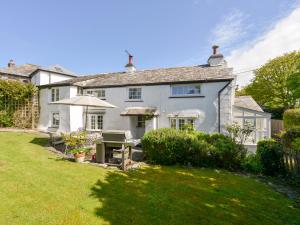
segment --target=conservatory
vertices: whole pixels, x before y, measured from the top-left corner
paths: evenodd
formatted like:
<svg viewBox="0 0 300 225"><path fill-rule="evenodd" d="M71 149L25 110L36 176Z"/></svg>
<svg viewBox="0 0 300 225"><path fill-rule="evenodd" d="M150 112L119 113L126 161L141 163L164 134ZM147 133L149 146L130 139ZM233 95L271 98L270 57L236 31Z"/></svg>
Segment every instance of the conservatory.
<svg viewBox="0 0 300 225"><path fill-rule="evenodd" d="M271 137L271 114L264 112L258 104L254 100L251 96L240 96L235 98L235 102L233 112L233 121L237 123L242 127L249 126L249 125L254 127L254 131L247 140L245 144L248 145L256 145L258 141Z"/></svg>

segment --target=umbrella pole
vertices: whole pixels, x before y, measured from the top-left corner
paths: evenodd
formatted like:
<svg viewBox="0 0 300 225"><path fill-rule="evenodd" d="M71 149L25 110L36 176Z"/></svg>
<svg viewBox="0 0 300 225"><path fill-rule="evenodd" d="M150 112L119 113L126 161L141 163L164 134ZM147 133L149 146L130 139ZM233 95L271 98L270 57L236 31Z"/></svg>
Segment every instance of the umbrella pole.
<svg viewBox="0 0 300 225"><path fill-rule="evenodd" d="M87 125L88 111L88 106L86 106L86 111L85 124L85 132L87 129Z"/></svg>

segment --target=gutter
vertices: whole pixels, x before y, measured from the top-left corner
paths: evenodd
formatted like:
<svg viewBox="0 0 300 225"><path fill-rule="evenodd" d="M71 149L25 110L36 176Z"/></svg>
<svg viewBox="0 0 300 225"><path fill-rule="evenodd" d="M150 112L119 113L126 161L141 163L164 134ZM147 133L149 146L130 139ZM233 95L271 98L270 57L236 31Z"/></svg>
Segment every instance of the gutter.
<svg viewBox="0 0 300 225"><path fill-rule="evenodd" d="M219 90L218 95L218 131L220 134L221 130L221 117L220 113L221 109L220 110L221 105L221 101L220 97L222 92L223 92L225 88L227 88L232 81L231 79L223 88Z"/></svg>

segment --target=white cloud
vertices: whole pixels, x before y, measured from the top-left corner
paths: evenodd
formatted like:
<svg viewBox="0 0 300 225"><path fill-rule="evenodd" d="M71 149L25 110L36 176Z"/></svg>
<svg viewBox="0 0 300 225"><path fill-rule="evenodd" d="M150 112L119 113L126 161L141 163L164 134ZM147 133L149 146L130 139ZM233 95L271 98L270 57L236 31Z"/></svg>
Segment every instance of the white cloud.
<svg viewBox="0 0 300 225"><path fill-rule="evenodd" d="M273 27L266 31L264 35L251 43L247 43L242 47L231 51L231 52L227 60L230 66L234 67L235 71L238 72L251 69L252 68L256 68L262 65L271 59L286 53L297 50L300 50L300 7L293 10L289 15L277 21ZM247 84L253 77L253 72L249 72L245 73L238 74L238 78L237 81L239 85L243 86Z"/></svg>
<svg viewBox="0 0 300 225"><path fill-rule="evenodd" d="M222 48L225 48L231 45L245 35L247 30L245 25L245 21L246 17L241 11L237 10L232 10L229 14L222 18L222 22L217 25L212 31L213 36L211 45L212 44L217 44L222 46Z"/></svg>

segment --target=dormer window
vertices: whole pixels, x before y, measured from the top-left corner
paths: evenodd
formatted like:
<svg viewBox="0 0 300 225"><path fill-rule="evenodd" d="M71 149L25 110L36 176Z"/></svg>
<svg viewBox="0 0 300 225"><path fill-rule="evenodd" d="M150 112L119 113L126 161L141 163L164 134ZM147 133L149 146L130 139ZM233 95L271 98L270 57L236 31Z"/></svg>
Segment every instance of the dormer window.
<svg viewBox="0 0 300 225"><path fill-rule="evenodd" d="M201 93L201 88L200 84L193 84L189 85L175 85L171 86L171 96L175 97L186 96L199 96Z"/></svg>

